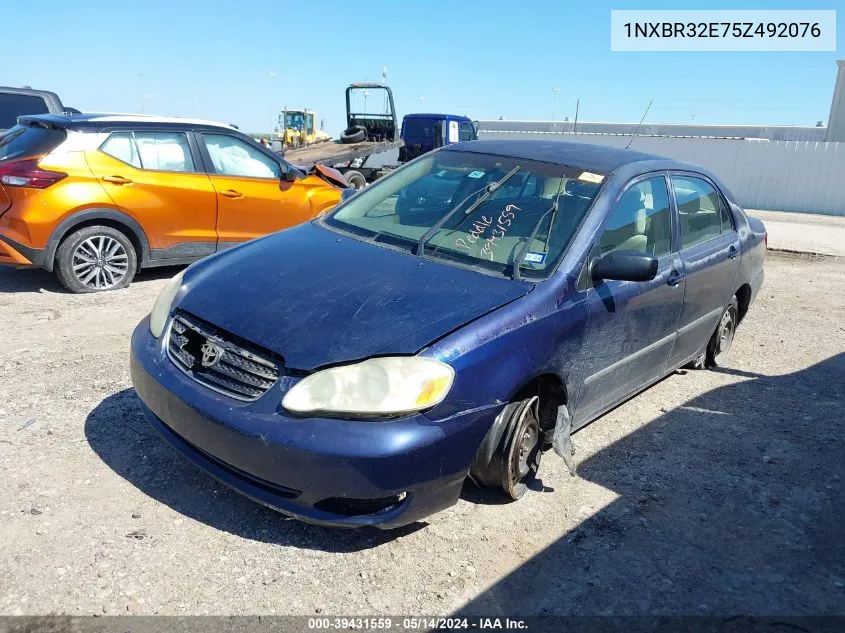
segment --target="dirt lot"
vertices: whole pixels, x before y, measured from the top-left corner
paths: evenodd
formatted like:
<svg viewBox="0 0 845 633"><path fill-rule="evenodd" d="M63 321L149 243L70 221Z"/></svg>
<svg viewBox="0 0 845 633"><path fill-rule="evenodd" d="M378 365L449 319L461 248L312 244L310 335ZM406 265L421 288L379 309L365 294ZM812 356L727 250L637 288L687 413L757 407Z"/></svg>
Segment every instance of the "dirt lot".
<svg viewBox="0 0 845 633"><path fill-rule="evenodd" d="M459 505L399 533L327 530L288 520L225 489L177 456L144 422L128 377L128 338L172 270L145 274L130 289L94 296L68 296L45 272L0 270L0 611L4 614L207 614L444 614L458 610L490 614L845 614L845 284L845 261L769 257L765 289L738 332L730 366L722 371L678 372L575 435L580 477L570 478L562 462L549 452L541 468L543 489L509 505L468 485Z"/></svg>

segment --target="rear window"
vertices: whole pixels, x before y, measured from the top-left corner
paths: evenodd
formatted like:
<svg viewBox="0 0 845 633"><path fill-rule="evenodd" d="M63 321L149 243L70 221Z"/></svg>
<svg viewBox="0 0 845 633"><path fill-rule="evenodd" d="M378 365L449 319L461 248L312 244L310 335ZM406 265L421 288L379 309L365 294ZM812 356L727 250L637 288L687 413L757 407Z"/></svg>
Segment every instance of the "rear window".
<svg viewBox="0 0 845 633"><path fill-rule="evenodd" d="M16 125L0 135L0 161L24 157L44 155L50 152L61 144L66 138L65 130L30 126Z"/></svg>
<svg viewBox="0 0 845 633"><path fill-rule="evenodd" d="M423 119L415 118L413 119L406 119L404 123L405 127L405 134L406 138L410 139L430 141L434 138L435 119Z"/></svg>
<svg viewBox="0 0 845 633"><path fill-rule="evenodd" d="M22 115L45 114L49 112L46 102L42 97L31 95L25 95L5 93L0 93L0 129L12 128L16 123L17 117Z"/></svg>

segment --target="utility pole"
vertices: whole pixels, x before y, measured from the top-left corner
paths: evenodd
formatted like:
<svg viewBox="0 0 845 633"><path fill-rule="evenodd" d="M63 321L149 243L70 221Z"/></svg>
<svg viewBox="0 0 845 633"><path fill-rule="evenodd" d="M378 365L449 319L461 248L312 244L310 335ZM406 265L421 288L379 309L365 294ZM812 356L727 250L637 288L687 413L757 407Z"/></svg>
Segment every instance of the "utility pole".
<svg viewBox="0 0 845 633"><path fill-rule="evenodd" d="M579 98L576 102L576 109L574 122L573 127L573 133L577 133L577 125L579 113L580 105L580 100Z"/></svg>
<svg viewBox="0 0 845 633"><path fill-rule="evenodd" d="M387 86L387 67L385 64L382 69L382 83ZM383 109L386 114L388 110L388 98L387 93L385 90L384 104Z"/></svg>
<svg viewBox="0 0 845 633"><path fill-rule="evenodd" d="M556 107L557 99L561 88L554 87L552 88L553 96L553 111L552 122L554 123L556 119Z"/></svg>

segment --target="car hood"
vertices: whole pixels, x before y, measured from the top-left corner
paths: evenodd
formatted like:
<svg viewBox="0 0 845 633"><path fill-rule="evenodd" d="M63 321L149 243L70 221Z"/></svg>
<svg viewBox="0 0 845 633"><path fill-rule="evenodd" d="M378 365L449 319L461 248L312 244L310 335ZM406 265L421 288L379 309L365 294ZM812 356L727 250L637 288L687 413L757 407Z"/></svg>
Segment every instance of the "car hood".
<svg viewBox="0 0 845 633"><path fill-rule="evenodd" d="M185 287L177 300L179 308L248 341L281 355L289 369L305 370L387 354L412 355L452 330L526 294L534 284L495 277L406 254L350 238L309 223L256 240L194 264L184 278Z"/></svg>

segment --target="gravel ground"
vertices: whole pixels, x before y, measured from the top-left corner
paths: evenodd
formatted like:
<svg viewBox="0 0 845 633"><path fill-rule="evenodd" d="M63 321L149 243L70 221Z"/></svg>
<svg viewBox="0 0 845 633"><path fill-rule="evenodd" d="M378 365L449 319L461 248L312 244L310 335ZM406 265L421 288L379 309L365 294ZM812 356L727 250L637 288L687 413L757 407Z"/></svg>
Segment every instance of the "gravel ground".
<svg viewBox="0 0 845 633"><path fill-rule="evenodd" d="M0 614L444 614L457 611L493 614L845 614L845 494L845 458L845 260L769 257L765 288L738 333L729 367L723 370L678 372L575 435L580 476L571 478L560 460L548 452L541 467L543 488L512 504L468 484L458 505L400 532L336 531L292 522L224 488L176 455L144 422L128 376L128 336L173 270L145 273L129 289L93 296L69 296L44 272L0 269L0 525Z"/></svg>

